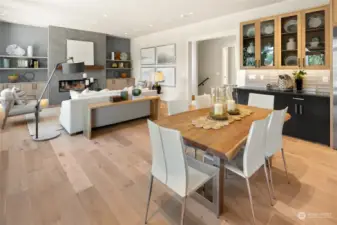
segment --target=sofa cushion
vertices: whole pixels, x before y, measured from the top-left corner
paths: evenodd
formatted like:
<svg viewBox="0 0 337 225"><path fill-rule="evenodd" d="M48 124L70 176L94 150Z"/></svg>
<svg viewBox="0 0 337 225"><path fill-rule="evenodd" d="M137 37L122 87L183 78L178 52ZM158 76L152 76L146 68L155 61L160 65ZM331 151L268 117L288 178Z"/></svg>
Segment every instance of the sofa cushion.
<svg viewBox="0 0 337 225"><path fill-rule="evenodd" d="M80 94L79 92L72 90L69 91L71 99L78 99Z"/></svg>

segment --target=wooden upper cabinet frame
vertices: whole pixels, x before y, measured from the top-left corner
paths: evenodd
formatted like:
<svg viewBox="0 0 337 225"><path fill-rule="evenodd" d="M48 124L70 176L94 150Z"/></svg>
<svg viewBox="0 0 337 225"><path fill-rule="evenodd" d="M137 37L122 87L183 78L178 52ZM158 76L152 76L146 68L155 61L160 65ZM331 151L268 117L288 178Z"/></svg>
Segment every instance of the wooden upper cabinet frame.
<svg viewBox="0 0 337 225"><path fill-rule="evenodd" d="M244 66L243 63L243 44L244 38L243 27L246 25L254 25L255 27L255 57L256 63L259 54L258 49L258 30L259 32L258 20L250 20L252 21L248 21L240 23L240 69L257 69L257 66Z"/></svg>
<svg viewBox="0 0 337 225"><path fill-rule="evenodd" d="M258 24L258 29L257 46L258 58L257 56L258 64L258 68L261 69L274 69L278 67L278 54L277 54L279 46L278 41L279 32L278 25L278 20L276 16L272 16L274 17L268 17L261 19L257 22ZM261 28L261 24L267 21L274 21L274 62L274 66L263 66L262 60L261 57L261 51L262 41L261 37L262 33Z"/></svg>
<svg viewBox="0 0 337 225"><path fill-rule="evenodd" d="M330 20L329 7L327 6L322 6L324 7L319 7L311 9L301 11L302 20L303 22L301 27L302 29L302 37L301 44L302 42L301 48L302 54L301 63L301 67L307 69L330 69L330 65L331 51L332 46L330 34L331 34L330 30L331 30L330 24ZM324 11L324 20L325 18L324 25L324 33L325 31L324 37L325 41L324 39L325 45L324 43L325 53L324 51L325 57L325 65L315 65L313 66L305 65L306 49L306 15L309 13L317 12L319 11Z"/></svg>
<svg viewBox="0 0 337 225"><path fill-rule="evenodd" d="M277 58L279 59L277 67L280 69L296 69L300 68L301 62L301 39L301 30L302 20L301 13L299 12L294 12L292 13L283 14L279 16L278 17L278 30L279 34L277 38L278 38L278 46L277 53L278 57ZM283 26L282 21L284 18L288 18L291 17L297 17L297 38L296 42L297 48L297 58L298 65L296 66L290 66L282 65L282 56L283 58L282 51L282 44L285 45L286 45L286 43L282 43L282 34Z"/></svg>
<svg viewBox="0 0 337 225"><path fill-rule="evenodd" d="M329 0L331 1L330 6L331 4L330 11L332 19L332 24L335 28L337 25L337 0Z"/></svg>

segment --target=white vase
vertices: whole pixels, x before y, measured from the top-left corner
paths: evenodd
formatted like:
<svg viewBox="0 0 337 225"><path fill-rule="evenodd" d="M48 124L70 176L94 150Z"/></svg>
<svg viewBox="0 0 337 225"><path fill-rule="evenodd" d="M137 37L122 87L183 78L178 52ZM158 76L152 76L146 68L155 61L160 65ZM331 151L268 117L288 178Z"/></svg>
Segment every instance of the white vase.
<svg viewBox="0 0 337 225"><path fill-rule="evenodd" d="M247 47L247 51L249 54L253 54L255 52L255 48L252 42L249 44L249 47Z"/></svg>
<svg viewBox="0 0 337 225"><path fill-rule="evenodd" d="M296 48L296 43L294 39L295 38L289 38L289 39L286 45L286 49L289 50L295 50Z"/></svg>
<svg viewBox="0 0 337 225"><path fill-rule="evenodd" d="M33 46L28 46L27 49L27 56L29 57L33 57Z"/></svg>

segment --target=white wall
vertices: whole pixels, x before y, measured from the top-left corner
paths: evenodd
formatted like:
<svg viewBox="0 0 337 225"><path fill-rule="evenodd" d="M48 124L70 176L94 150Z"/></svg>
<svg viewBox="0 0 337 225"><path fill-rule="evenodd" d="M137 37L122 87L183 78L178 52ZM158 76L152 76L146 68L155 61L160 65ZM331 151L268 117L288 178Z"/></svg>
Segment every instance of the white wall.
<svg viewBox="0 0 337 225"><path fill-rule="evenodd" d="M233 35L237 35L239 38L240 26L240 22L294 11L318 6L328 4L329 0L286 0L286 1L267 6L225 16L190 25L176 28L139 37L131 40L131 53L133 60L133 76L137 78L139 77L141 65L140 64L140 50L141 48L174 43L176 44L176 55L177 59L176 66L176 87L163 87L163 99L174 99L183 98L188 99L191 94L191 88L188 67L188 42L193 41L219 37ZM245 73L239 70L237 80L238 84L244 84L244 77ZM236 63L238 69L239 67L239 48L237 48L237 52ZM240 46L239 39L237 37L237 46Z"/></svg>

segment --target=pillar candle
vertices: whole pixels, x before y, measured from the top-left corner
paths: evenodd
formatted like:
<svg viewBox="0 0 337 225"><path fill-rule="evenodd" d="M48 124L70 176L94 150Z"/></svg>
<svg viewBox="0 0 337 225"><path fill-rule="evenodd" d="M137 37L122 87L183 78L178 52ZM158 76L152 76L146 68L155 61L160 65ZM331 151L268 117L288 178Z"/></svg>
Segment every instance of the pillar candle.
<svg viewBox="0 0 337 225"><path fill-rule="evenodd" d="M85 80L85 85L88 86L89 84L89 80Z"/></svg>
<svg viewBox="0 0 337 225"><path fill-rule="evenodd" d="M87 77L87 73L83 73L82 77L83 75L83 79L86 79Z"/></svg>
<svg viewBox="0 0 337 225"><path fill-rule="evenodd" d="M217 104L214 104L214 114L217 115L222 115L223 113L223 104L219 103L215 103Z"/></svg>
<svg viewBox="0 0 337 225"><path fill-rule="evenodd" d="M94 82L94 78L92 76L90 79L90 83L93 83Z"/></svg>
<svg viewBox="0 0 337 225"><path fill-rule="evenodd" d="M234 100L227 100L227 107L228 111L234 111L236 109L236 105Z"/></svg>

